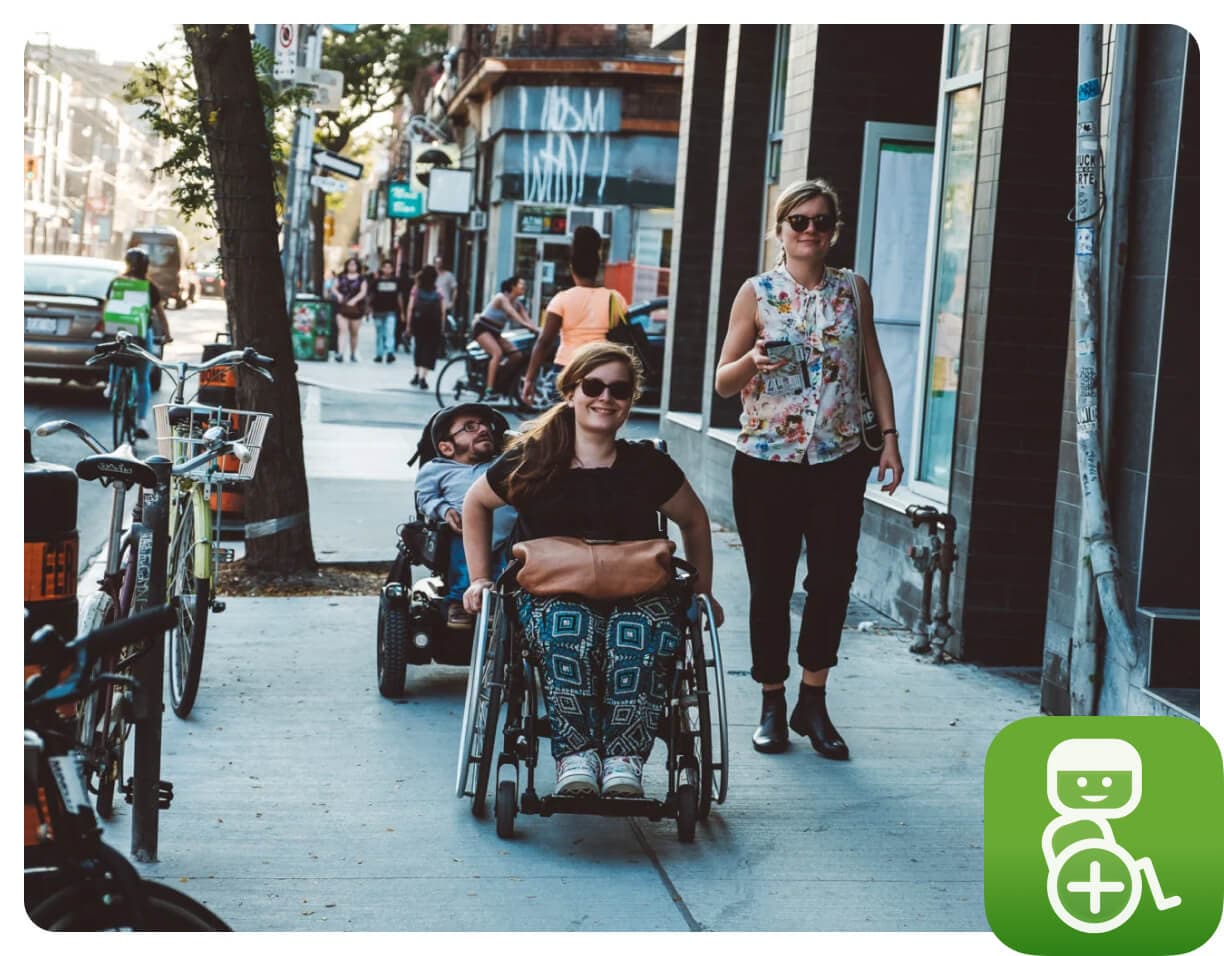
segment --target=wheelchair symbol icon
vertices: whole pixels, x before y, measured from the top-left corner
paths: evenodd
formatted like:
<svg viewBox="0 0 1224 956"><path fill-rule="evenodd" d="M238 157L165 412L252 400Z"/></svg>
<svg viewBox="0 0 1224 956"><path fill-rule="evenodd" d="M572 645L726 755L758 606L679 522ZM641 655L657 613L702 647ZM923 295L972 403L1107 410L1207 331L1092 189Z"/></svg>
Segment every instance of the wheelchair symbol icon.
<svg viewBox="0 0 1224 956"><path fill-rule="evenodd" d="M1047 893L1052 908L1066 925L1085 933L1102 933L1110 931L1126 922L1134 912L1140 900L1142 887L1142 868L1126 850L1106 838L1082 839L1066 847L1055 859L1048 878Z"/></svg>

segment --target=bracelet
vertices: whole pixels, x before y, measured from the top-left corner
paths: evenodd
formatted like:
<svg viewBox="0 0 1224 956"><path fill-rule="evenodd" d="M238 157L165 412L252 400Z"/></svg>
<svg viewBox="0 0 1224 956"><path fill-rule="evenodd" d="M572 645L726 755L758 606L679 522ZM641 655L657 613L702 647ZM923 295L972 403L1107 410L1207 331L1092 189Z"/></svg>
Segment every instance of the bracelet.
<svg viewBox="0 0 1224 956"><path fill-rule="evenodd" d="M888 428L882 430L881 433L882 437L890 435L899 435L897 428Z"/></svg>

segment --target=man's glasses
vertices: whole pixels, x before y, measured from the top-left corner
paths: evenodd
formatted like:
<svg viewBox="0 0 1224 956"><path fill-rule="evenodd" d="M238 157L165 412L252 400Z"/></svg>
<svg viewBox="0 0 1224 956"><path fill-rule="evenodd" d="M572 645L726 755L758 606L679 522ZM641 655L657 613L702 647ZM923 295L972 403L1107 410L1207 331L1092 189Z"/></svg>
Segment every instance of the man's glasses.
<svg viewBox="0 0 1224 956"><path fill-rule="evenodd" d="M632 384L628 381L620 380L609 383L594 377L587 377L581 380L580 386L584 395L591 398L597 398L607 390L613 399L619 401L625 401L632 397L634 389Z"/></svg>
<svg viewBox="0 0 1224 956"><path fill-rule="evenodd" d="M487 422L470 420L453 432L447 436L452 439L461 433L473 434L482 429L492 430Z"/></svg>
<svg viewBox="0 0 1224 956"><path fill-rule="evenodd" d="M793 230L798 233L804 233L811 224L817 233L832 233L836 226L836 218L827 214L820 214L813 216L809 216L801 214L786 216L786 220Z"/></svg>

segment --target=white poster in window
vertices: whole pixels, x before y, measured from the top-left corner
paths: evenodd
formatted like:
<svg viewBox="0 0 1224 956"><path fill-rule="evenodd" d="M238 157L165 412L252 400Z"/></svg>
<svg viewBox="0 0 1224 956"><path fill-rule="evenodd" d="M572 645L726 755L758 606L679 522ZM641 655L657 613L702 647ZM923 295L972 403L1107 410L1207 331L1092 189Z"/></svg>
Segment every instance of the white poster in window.
<svg viewBox="0 0 1224 956"><path fill-rule="evenodd" d="M872 261L872 293L877 321L900 321L917 325L920 320L933 157L932 148L926 144L886 143L881 146Z"/></svg>
<svg viewBox="0 0 1224 956"><path fill-rule="evenodd" d="M444 169L435 167L430 172L427 202L427 211L467 215L471 210L472 182L473 174L472 170L460 169Z"/></svg>

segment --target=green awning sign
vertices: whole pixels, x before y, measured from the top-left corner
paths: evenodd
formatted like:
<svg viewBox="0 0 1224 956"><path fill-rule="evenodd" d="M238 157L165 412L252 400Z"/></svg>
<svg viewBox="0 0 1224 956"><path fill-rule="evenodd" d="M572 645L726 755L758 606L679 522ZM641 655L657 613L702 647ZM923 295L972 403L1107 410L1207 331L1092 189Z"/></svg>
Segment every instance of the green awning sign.
<svg viewBox="0 0 1224 956"><path fill-rule="evenodd" d="M411 184L407 182L389 182L387 188L387 214L389 218L406 219L421 217L425 212L424 193L414 191Z"/></svg>

